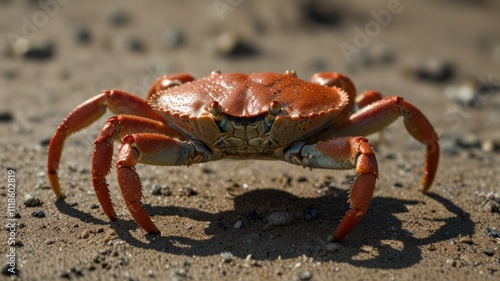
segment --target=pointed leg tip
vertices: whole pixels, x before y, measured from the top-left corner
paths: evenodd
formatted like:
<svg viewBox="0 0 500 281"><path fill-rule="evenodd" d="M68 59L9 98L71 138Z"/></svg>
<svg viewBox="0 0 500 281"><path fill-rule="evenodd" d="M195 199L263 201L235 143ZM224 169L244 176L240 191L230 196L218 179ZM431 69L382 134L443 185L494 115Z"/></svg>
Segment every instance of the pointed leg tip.
<svg viewBox="0 0 500 281"><path fill-rule="evenodd" d="M342 239L338 239L335 234L332 234L327 237L327 242L331 243L336 242L338 242Z"/></svg>

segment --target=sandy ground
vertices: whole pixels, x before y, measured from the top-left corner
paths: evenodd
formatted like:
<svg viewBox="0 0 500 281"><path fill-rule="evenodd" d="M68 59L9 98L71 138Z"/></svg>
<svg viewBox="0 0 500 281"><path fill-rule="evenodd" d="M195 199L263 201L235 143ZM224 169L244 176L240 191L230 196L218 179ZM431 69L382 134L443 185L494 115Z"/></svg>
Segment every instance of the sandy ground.
<svg viewBox="0 0 500 281"><path fill-rule="evenodd" d="M45 1L0 1L0 131L2 180L0 184L2 219L6 226L1 236L2 280L357 280L498 280L500 273L500 112L500 71L500 4L496 1L370 1L369 5L356 0L347 5L331 1L171 1ZM154 78L165 73L188 72L200 78L217 69L224 72L295 71L306 80L317 71L339 71L351 76L359 90L378 89L386 95L401 95L416 105L429 117L441 139L442 149L439 172L431 191L425 195L417 191L422 169L422 146L410 138L400 120L384 130L383 141L376 145L380 176L370 208L358 227L341 243L328 244L326 240L347 210L347 191L354 171L309 170L273 161L222 161L187 167L136 166L144 186L143 202L163 234L147 235L134 223L120 195L114 171L108 178L119 220L110 222L98 204L90 180L92 141L110 114L67 140L60 168L60 178L66 201L58 201L50 189L46 174L47 143L62 119L76 106L104 89L121 88L143 97ZM10 218L9 210L9 198L15 198L15 212ZM219 41L224 33L231 40ZM380 135L372 135L369 140L376 141ZM15 265L7 262L15 255Z"/></svg>

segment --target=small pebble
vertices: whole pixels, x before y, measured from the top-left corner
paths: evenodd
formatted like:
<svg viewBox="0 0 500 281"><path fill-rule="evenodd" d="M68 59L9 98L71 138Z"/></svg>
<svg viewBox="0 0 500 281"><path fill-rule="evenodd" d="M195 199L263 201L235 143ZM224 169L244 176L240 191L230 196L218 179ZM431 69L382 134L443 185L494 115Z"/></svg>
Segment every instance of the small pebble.
<svg viewBox="0 0 500 281"><path fill-rule="evenodd" d="M268 222L268 226L281 226L286 225L293 222L295 220L293 216L289 213L283 212L274 212L265 217Z"/></svg>
<svg viewBox="0 0 500 281"><path fill-rule="evenodd" d="M496 253L491 249L486 249L485 251L484 249L484 254L485 254L489 256L492 256Z"/></svg>
<svg viewBox="0 0 500 281"><path fill-rule="evenodd" d="M23 202L26 207L36 207L42 205L42 201L38 198L30 194L26 194L24 197L24 202Z"/></svg>
<svg viewBox="0 0 500 281"><path fill-rule="evenodd" d="M394 184L393 182L393 187L398 188L402 188L404 185L400 182L395 182Z"/></svg>
<svg viewBox="0 0 500 281"><path fill-rule="evenodd" d="M298 182L300 183L307 182L308 180L308 178L304 176L299 176L297 179Z"/></svg>
<svg viewBox="0 0 500 281"><path fill-rule="evenodd" d="M161 190L161 186L156 184L152 186L150 190L150 193L153 195L160 195L162 194Z"/></svg>
<svg viewBox="0 0 500 281"><path fill-rule="evenodd" d="M234 226L235 229L240 229L242 226L242 221L237 221Z"/></svg>
<svg viewBox="0 0 500 281"><path fill-rule="evenodd" d="M315 0L311 1L306 1L304 6L301 10L305 13L305 17L312 22L319 24L326 25L331 25L331 26L339 24L341 21L341 17L343 13L339 8L337 4L332 3L332 1L324 0Z"/></svg>
<svg viewBox="0 0 500 281"><path fill-rule="evenodd" d="M53 239L47 239L46 241L45 239L45 244L48 245L54 244L55 242L55 240Z"/></svg>
<svg viewBox="0 0 500 281"><path fill-rule="evenodd" d="M1 112L0 113L0 123L6 122L10 122L14 120L14 117L12 113L8 111L3 111Z"/></svg>
<svg viewBox="0 0 500 281"><path fill-rule="evenodd" d="M497 230L493 228L487 227L484 232L485 236L490 237L496 238L500 238L500 231Z"/></svg>
<svg viewBox="0 0 500 281"><path fill-rule="evenodd" d="M92 40L92 35L91 31L88 26L78 26L77 28L76 26L74 37L75 35L75 40L79 43L83 44L87 44L91 42Z"/></svg>
<svg viewBox="0 0 500 281"><path fill-rule="evenodd" d="M188 184L188 185L180 189L180 195L190 197L190 196L194 196L198 194L198 192L191 187L192 186Z"/></svg>
<svg viewBox="0 0 500 281"><path fill-rule="evenodd" d="M492 140L486 140L481 143L481 149L485 152L500 152L500 142L499 142Z"/></svg>
<svg viewBox="0 0 500 281"><path fill-rule="evenodd" d="M445 89L446 96L456 103L463 106L467 106L469 108L478 108L480 101L476 93L476 89L472 83L468 83L460 86L455 85L449 86Z"/></svg>
<svg viewBox="0 0 500 281"><path fill-rule="evenodd" d="M314 209L307 209L304 215L304 219L309 221L311 220L315 220L321 218L323 214L322 213L320 210Z"/></svg>
<svg viewBox="0 0 500 281"><path fill-rule="evenodd" d="M306 281L311 280L312 278L312 273L310 271L306 270L304 271L302 271L298 273L298 276L299 280Z"/></svg>
<svg viewBox="0 0 500 281"><path fill-rule="evenodd" d="M88 230L84 230L80 235L80 239L87 239L89 237L90 233L90 231Z"/></svg>
<svg viewBox="0 0 500 281"><path fill-rule="evenodd" d="M468 236L463 236L458 238L458 242L463 243L469 244L473 244L473 243L472 239Z"/></svg>
<svg viewBox="0 0 500 281"><path fill-rule="evenodd" d="M170 48L174 48L179 46L184 42L184 38L182 33L177 29L172 28L165 31L163 35L163 40L165 47Z"/></svg>
<svg viewBox="0 0 500 281"><path fill-rule="evenodd" d="M223 252L220 254L223 262L227 263L231 262L234 258L233 254L229 252Z"/></svg>
<svg viewBox="0 0 500 281"><path fill-rule="evenodd" d="M137 37L133 36L128 36L123 39L123 45L126 50L132 52L141 52L145 51L145 47L142 40Z"/></svg>
<svg viewBox="0 0 500 281"><path fill-rule="evenodd" d="M325 249L330 252L336 252L340 250L341 246L341 244L339 243L328 243L325 245Z"/></svg>
<svg viewBox="0 0 500 281"><path fill-rule="evenodd" d="M45 213L41 210L38 210L33 212L30 214L34 217L40 218L44 218L45 217Z"/></svg>
<svg viewBox="0 0 500 281"><path fill-rule="evenodd" d="M215 44L215 49L218 54L229 57L232 56L238 56L251 55L256 53L256 50L252 47L244 42L240 36L233 32L228 31L221 34L217 37Z"/></svg>
<svg viewBox="0 0 500 281"><path fill-rule="evenodd" d="M420 63L416 70L416 76L421 79L430 81L439 82L443 82L448 80L452 78L454 73L454 69L450 61L440 58L424 58Z"/></svg>
<svg viewBox="0 0 500 281"><path fill-rule="evenodd" d="M41 146L46 147L50 144L51 138L45 138L41 140L40 139L39 143Z"/></svg>
<svg viewBox="0 0 500 281"><path fill-rule="evenodd" d="M55 52L55 44L51 40L45 39L19 39L14 45L14 52L16 55L21 56L27 59L39 59L37 60L49 59L53 57Z"/></svg>
<svg viewBox="0 0 500 281"><path fill-rule="evenodd" d="M477 136L473 134L467 134L457 139L457 145L463 148L469 149L470 148L478 148L481 146L481 142Z"/></svg>
<svg viewBox="0 0 500 281"><path fill-rule="evenodd" d="M121 8L115 8L108 13L107 17L107 21L112 25L116 27L122 26L128 23L130 20L129 14L123 9Z"/></svg>

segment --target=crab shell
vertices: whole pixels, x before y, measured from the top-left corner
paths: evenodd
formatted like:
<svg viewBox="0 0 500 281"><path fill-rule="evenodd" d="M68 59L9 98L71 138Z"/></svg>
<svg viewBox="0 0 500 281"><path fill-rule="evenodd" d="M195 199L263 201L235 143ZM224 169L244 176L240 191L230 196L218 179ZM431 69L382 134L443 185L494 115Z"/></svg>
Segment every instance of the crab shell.
<svg viewBox="0 0 500 281"><path fill-rule="evenodd" d="M302 80L298 78L292 73L281 74L277 73L257 73L251 74L214 72L210 76L160 91L151 98L150 105L164 116L169 125L180 129L185 133L194 137L208 144L214 144L221 136L221 132L216 123L212 107L220 105L222 113L237 118L249 118L270 116L273 120L272 128L267 135L280 146L285 146L299 139L309 136L331 124L332 120L342 112L349 102L348 94L343 90L337 87L327 87Z"/></svg>

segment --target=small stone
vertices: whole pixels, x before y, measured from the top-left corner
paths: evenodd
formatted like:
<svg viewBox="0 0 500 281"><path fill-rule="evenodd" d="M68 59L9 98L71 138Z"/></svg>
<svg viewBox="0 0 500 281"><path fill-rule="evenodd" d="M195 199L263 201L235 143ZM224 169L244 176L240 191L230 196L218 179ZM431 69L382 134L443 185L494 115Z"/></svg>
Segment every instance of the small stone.
<svg viewBox="0 0 500 281"><path fill-rule="evenodd" d="M443 82L448 80L452 78L454 74L454 69L451 62L441 58L426 58L422 60L416 70L416 76L421 79L430 81L439 82Z"/></svg>
<svg viewBox="0 0 500 281"><path fill-rule="evenodd" d="M234 226L235 229L240 229L242 226L242 221L240 220L241 221L237 221Z"/></svg>
<svg viewBox="0 0 500 281"><path fill-rule="evenodd" d="M393 182L393 187L398 188L402 188L403 186L404 185L400 182L395 182L394 184Z"/></svg>
<svg viewBox="0 0 500 281"><path fill-rule="evenodd" d="M28 39L22 38L14 43L14 53L19 56L21 56L27 59L36 59L40 60L49 59L53 57L55 52L55 45L53 41L46 39Z"/></svg>
<svg viewBox="0 0 500 281"><path fill-rule="evenodd" d="M310 271L306 270L304 271L302 271L298 273L298 276L299 280L303 281L307 281L312 279L312 273Z"/></svg>
<svg viewBox="0 0 500 281"><path fill-rule="evenodd" d="M488 256L493 256L495 254L494 250L490 249L486 249L485 251L484 249L484 254L486 254Z"/></svg>
<svg viewBox="0 0 500 281"><path fill-rule="evenodd" d="M304 7L300 10L304 11L306 18L312 22L319 24L326 25L331 25L331 26L339 24L341 21L342 12L339 8L337 4L332 3L332 1L324 0L314 0L312 1L306 1Z"/></svg>
<svg viewBox="0 0 500 281"><path fill-rule="evenodd" d="M290 213L282 212L274 212L265 217L268 222L268 226L281 226L286 225L292 223L295 219Z"/></svg>
<svg viewBox="0 0 500 281"><path fill-rule="evenodd" d="M242 56L255 54L256 50L252 47L243 41L241 37L235 33L229 31L221 34L217 37L215 44L215 49L217 53L221 55L230 57L231 56Z"/></svg>
<svg viewBox="0 0 500 281"><path fill-rule="evenodd" d="M128 36L124 38L123 43L124 48L128 51L133 52L141 52L145 51L145 47L142 40L137 37L133 36Z"/></svg>
<svg viewBox="0 0 500 281"><path fill-rule="evenodd" d="M307 209L305 213L304 214L304 219L309 221L314 220L321 218L323 214L322 213L320 210L314 209Z"/></svg>
<svg viewBox="0 0 500 281"><path fill-rule="evenodd" d="M45 239L45 244L48 245L54 244L55 242L55 240L53 239L47 239L46 241Z"/></svg>
<svg viewBox="0 0 500 281"><path fill-rule="evenodd" d="M27 194L24 196L24 200L23 204L27 207L36 207L42 205L42 201L38 198L30 194Z"/></svg>
<svg viewBox="0 0 500 281"><path fill-rule="evenodd" d="M92 35L91 31L88 26L77 26L75 30L75 40L79 43L83 44L87 44L91 42L92 40Z"/></svg>
<svg viewBox="0 0 500 281"><path fill-rule="evenodd" d="M230 263L234 258L233 254L229 252L223 252L219 255L221 255L222 261L226 263Z"/></svg>
<svg viewBox="0 0 500 281"><path fill-rule="evenodd" d="M325 249L329 252L333 252L331 253L339 251L341 247L341 244L339 243L328 243L325 245Z"/></svg>
<svg viewBox="0 0 500 281"><path fill-rule="evenodd" d="M299 176L297 179L298 182L301 183L306 182L308 181L307 177L303 176Z"/></svg>
<svg viewBox="0 0 500 281"><path fill-rule="evenodd" d="M496 141L492 140L486 140L481 143L481 149L485 152L500 152L500 143Z"/></svg>
<svg viewBox="0 0 500 281"><path fill-rule="evenodd" d="M162 194L161 190L161 186L156 184L154 185L153 185L150 191L151 194L154 195L160 195Z"/></svg>
<svg viewBox="0 0 500 281"><path fill-rule="evenodd" d="M14 120L14 117L12 113L8 111L3 111L1 112L0 113L0 123L6 122L10 122Z"/></svg>
<svg viewBox="0 0 500 281"><path fill-rule="evenodd" d="M84 230L80 235L80 237L78 238L83 239L87 239L89 237L90 233L90 231L88 230Z"/></svg>
<svg viewBox="0 0 500 281"><path fill-rule="evenodd" d="M108 13L107 18L108 22L112 25L116 27L122 26L128 23L130 20L129 14L123 9L121 8L115 8Z"/></svg>
<svg viewBox="0 0 500 281"><path fill-rule="evenodd" d="M456 85L448 86L445 91L446 96L458 104L470 108L478 108L480 101L476 94L476 90L475 86L471 83L467 83L459 86Z"/></svg>
<svg viewBox="0 0 500 281"><path fill-rule="evenodd" d="M177 29L172 28L165 31L163 35L163 39L164 45L168 48L174 48L179 46L184 42L184 38L182 33Z"/></svg>
<svg viewBox="0 0 500 281"><path fill-rule="evenodd" d="M490 237L496 238L500 238L500 231L497 230L493 228L487 227L484 232L485 236Z"/></svg>
<svg viewBox="0 0 500 281"><path fill-rule="evenodd" d="M469 149L470 148L478 148L481 146L481 142L478 138L478 137L473 134L467 134L457 139L457 145L458 145L463 148Z"/></svg>
<svg viewBox="0 0 500 281"><path fill-rule="evenodd" d="M41 140L40 139L39 143L41 146L46 147L50 144L51 138L45 138Z"/></svg>
<svg viewBox="0 0 500 281"><path fill-rule="evenodd" d="M184 187L180 189L180 194L183 196L188 196L186 197L194 196L198 194L199 193L190 186L189 184Z"/></svg>
<svg viewBox="0 0 500 281"><path fill-rule="evenodd" d="M468 236L463 236L458 238L458 242L463 243L469 244L473 244L473 243L472 239Z"/></svg>
<svg viewBox="0 0 500 281"><path fill-rule="evenodd" d="M44 218L45 216L45 212L44 214L43 210L38 210L33 212L30 214L34 217L40 218Z"/></svg>

